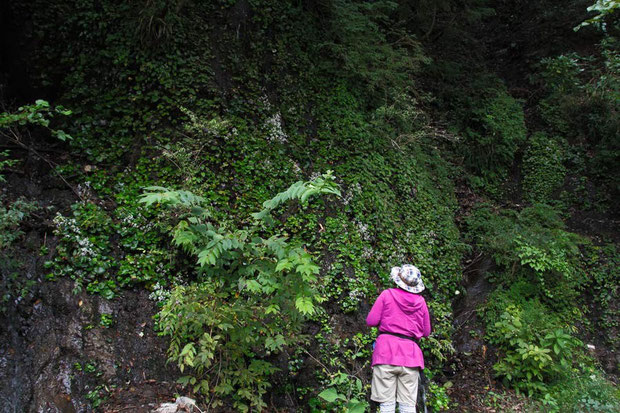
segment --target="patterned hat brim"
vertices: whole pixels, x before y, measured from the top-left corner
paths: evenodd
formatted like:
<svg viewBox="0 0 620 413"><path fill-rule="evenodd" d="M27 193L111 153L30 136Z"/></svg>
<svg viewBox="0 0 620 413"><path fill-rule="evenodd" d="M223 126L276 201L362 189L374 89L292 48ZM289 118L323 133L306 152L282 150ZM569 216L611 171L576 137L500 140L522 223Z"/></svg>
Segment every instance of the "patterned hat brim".
<svg viewBox="0 0 620 413"><path fill-rule="evenodd" d="M406 291L413 293L418 293L422 292L425 288L423 281L420 279L418 284L414 286L410 286L405 283L398 274L392 276L392 280L396 283L398 287Z"/></svg>

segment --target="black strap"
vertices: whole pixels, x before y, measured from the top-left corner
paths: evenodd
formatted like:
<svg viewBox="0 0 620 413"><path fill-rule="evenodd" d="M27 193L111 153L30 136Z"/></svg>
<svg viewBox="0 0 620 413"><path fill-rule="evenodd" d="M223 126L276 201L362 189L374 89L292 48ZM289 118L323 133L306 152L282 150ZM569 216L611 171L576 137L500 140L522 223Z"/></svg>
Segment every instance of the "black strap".
<svg viewBox="0 0 620 413"><path fill-rule="evenodd" d="M392 332L383 331L379 331L378 334L379 335L385 334L395 336L400 338L407 339L413 341L417 344L419 345L418 339L414 337L401 334Z"/></svg>

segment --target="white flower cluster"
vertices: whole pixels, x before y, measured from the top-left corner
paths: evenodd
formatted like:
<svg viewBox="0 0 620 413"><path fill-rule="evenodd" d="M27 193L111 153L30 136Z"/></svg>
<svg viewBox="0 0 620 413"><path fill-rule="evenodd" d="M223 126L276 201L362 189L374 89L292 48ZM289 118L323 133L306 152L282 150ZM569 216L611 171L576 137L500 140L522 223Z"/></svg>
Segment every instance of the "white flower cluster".
<svg viewBox="0 0 620 413"><path fill-rule="evenodd" d="M342 201L344 205L348 205L351 201L353 198L353 194L350 192L346 192L345 190L342 195Z"/></svg>
<svg viewBox="0 0 620 413"><path fill-rule="evenodd" d="M150 299L156 302L162 302L166 300L170 297L171 291L162 286L158 281L153 287L153 291L149 294L149 299Z"/></svg>
<svg viewBox="0 0 620 413"><path fill-rule="evenodd" d="M352 300L357 301L358 301L361 299L366 297L365 293L362 291L356 288L354 289L353 289L349 292L349 296Z"/></svg>
<svg viewBox="0 0 620 413"><path fill-rule="evenodd" d="M97 252L94 250L95 246L87 237L79 238L76 240L79 247L76 251L77 255L87 257L93 257L97 256Z"/></svg>
<svg viewBox="0 0 620 413"><path fill-rule="evenodd" d="M59 213L57 213L53 220L56 228L55 233L60 236L68 234L78 235L82 233L75 219L66 217Z"/></svg>
<svg viewBox="0 0 620 413"><path fill-rule="evenodd" d="M265 126L268 130L267 139L268 141L273 142L285 143L288 142L288 135L284 132L282 124L282 120L280 112L277 112L270 118L265 122Z"/></svg>
<svg viewBox="0 0 620 413"><path fill-rule="evenodd" d="M362 192L362 188L359 182L356 182L356 183L349 187L348 190L344 190L343 192L342 199L344 205L348 205L356 194L360 194Z"/></svg>
<svg viewBox="0 0 620 413"><path fill-rule="evenodd" d="M80 228L76 220L77 219L65 217L58 212L53 221L56 227L55 234L67 238L75 242L78 247L73 254L86 257L95 257L97 254L95 245L89 240L87 236L83 236Z"/></svg>
<svg viewBox="0 0 620 413"><path fill-rule="evenodd" d="M367 246L364 246L363 250L362 255L361 255L363 259L371 259L374 255L374 253L373 249Z"/></svg>
<svg viewBox="0 0 620 413"><path fill-rule="evenodd" d="M128 226L137 227L137 225L135 223L135 218L133 214L129 213L127 215L123 216L120 220L121 224L123 224L123 226Z"/></svg>
<svg viewBox="0 0 620 413"><path fill-rule="evenodd" d="M370 233L368 224L363 223L357 220L354 220L362 239L365 241L369 241L373 238L372 237Z"/></svg>
<svg viewBox="0 0 620 413"><path fill-rule="evenodd" d="M91 184L90 181L86 181L86 182L78 184L76 188L76 192L78 193L80 197L85 198L89 198L92 192Z"/></svg>
<svg viewBox="0 0 620 413"><path fill-rule="evenodd" d="M314 180L321 176L321 173L319 172L314 172L310 175L309 180Z"/></svg>
<svg viewBox="0 0 620 413"><path fill-rule="evenodd" d="M154 222L150 221L145 222L145 220L143 216L139 214L135 215L130 212L121 211L119 214L120 222L123 227L129 227L138 229L142 231L147 232L151 230L156 226Z"/></svg>
<svg viewBox="0 0 620 413"><path fill-rule="evenodd" d="M270 103L268 98L267 95L263 94L259 99L259 103L263 105L265 108L265 109L269 111L272 107L271 103Z"/></svg>

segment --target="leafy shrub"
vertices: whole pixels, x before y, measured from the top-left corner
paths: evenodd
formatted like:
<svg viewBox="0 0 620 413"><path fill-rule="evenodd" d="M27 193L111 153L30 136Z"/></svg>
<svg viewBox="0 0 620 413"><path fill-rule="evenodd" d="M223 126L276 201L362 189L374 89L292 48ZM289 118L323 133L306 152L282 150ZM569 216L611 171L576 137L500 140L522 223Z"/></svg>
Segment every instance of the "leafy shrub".
<svg viewBox="0 0 620 413"><path fill-rule="evenodd" d="M58 213L54 219L55 227L55 234L61 238L56 250L56 255L55 259L46 263L46 268L50 270L49 279L65 276L69 277L75 281L74 292L79 293L86 284L90 293L98 292L108 299L113 297L117 287L114 279L110 278L112 271L116 264L116 259L111 255L112 250L109 242L114 230L110 217L97 205L90 203L77 203L72 205L73 217L65 217Z"/></svg>
<svg viewBox="0 0 620 413"><path fill-rule="evenodd" d="M173 242L197 258L198 269L203 281L189 286L177 286L159 314L158 324L163 334L171 336L169 359L176 362L182 372L191 367L191 374L180 379L180 383L193 386L193 391L216 397L208 403L214 406L221 405L223 396L232 397L238 410L247 411L251 407L260 410L266 407L262 397L270 386L269 376L277 370L272 364L262 358L300 341L300 327L304 318L314 312L316 303L322 300L316 286L319 269L312 257L300 244L287 242L286 237L275 234L266 239L260 235L275 223L270 213L288 200L299 199L303 203L316 194L340 194L330 172L307 182L299 181L263 204L263 210L252 215L254 220L247 228L227 229L226 225L216 226L210 220L209 210L204 199L186 191L172 191L159 187L150 187L141 200L147 205L161 204L182 209L185 216L172 230Z"/></svg>
<svg viewBox="0 0 620 413"><path fill-rule="evenodd" d="M511 96L502 80L477 65L472 67L455 63L440 63L432 67L439 72L432 75L441 77L437 98L442 101L442 107L449 108L453 126L450 128L453 137L448 139L454 154L460 158L466 169L474 175L468 178L474 186L494 196L501 196L501 187L514 160L516 152L525 141L527 133L522 103Z"/></svg>
<svg viewBox="0 0 620 413"><path fill-rule="evenodd" d="M0 195L0 250L7 249L14 244L15 241L20 238L23 234L19 227L20 224L29 214L37 209L36 203L27 201L23 199L16 200L5 205L4 197Z"/></svg>
<svg viewBox="0 0 620 413"><path fill-rule="evenodd" d="M538 109L551 134L564 136L572 146L580 149L580 160L587 167L578 174L598 186L598 197L609 205L618 195L618 183L620 179L616 165L620 149L617 138L620 126L617 114L618 91L620 68L617 50L617 39L608 36L601 42L598 56L581 56L575 53L546 58L541 61L539 74L533 78L539 82L547 89L547 95L539 103Z"/></svg>
<svg viewBox="0 0 620 413"><path fill-rule="evenodd" d="M73 113L59 105L52 109L47 101L39 99L34 104L22 106L12 112L0 112L0 136L19 146L29 148L24 142L20 128L28 126L37 126L46 128L52 135L63 141L72 138L61 130L49 128L54 115L59 114L67 116ZM35 204L21 199L14 202L6 208L3 202L3 195L0 196L0 249L8 248L22 233L18 229L19 223L31 212L36 209ZM5 168L11 167L17 164L17 160L9 158L9 151L5 150L0 153L0 183L7 181L2 173Z"/></svg>
<svg viewBox="0 0 620 413"><path fill-rule="evenodd" d="M376 329L374 328L368 333L347 334L343 336L334 334L339 327L327 312L321 311L312 316L312 321L320 323L322 329L314 337L316 345L311 344L302 352L311 357L317 368L313 370L313 374L319 384L311 387L299 387L296 391L302 393L308 392L315 395L307 400L312 413L339 411L364 411L368 408L367 397L370 386L364 371L369 369L372 344L376 339ZM322 391L317 392L317 387Z"/></svg>
<svg viewBox="0 0 620 413"><path fill-rule="evenodd" d="M259 410L266 406L261 398L270 386L269 377L278 369L270 363L258 358L258 354L277 352L284 346L296 342L298 329L286 322L275 305L269 308L250 298L240 299L222 291L221 287L210 283L180 286L175 288L159 314L158 325L164 335L170 335L169 359L177 364L182 373L190 373L180 378L178 382L205 396L213 395L208 404L215 407L222 404L221 398L227 396L235 400L235 409L247 412L249 404Z"/></svg>
<svg viewBox="0 0 620 413"><path fill-rule="evenodd" d="M543 133L536 133L530 137L523 161L523 184L524 198L533 203L549 203L554 192L563 184L566 170L563 164L564 156L564 150L557 138L550 138Z"/></svg>
<svg viewBox="0 0 620 413"><path fill-rule="evenodd" d="M388 1L380 1L368 3L337 0L330 3L332 16L327 40L322 46L333 52L337 62L341 62L334 71L339 76L345 75L365 81L370 91L383 98L406 89L411 83L413 74L418 71L421 64L429 62L423 51L419 42L405 31L388 26L389 17L396 7L396 3ZM327 64L334 64L329 59ZM389 41L393 37L396 41Z"/></svg>
<svg viewBox="0 0 620 413"><path fill-rule="evenodd" d="M367 401L365 401L367 389L365 389L360 379L338 371L330 380L329 387L318 394L318 397L327 402L327 406L320 406L321 403L316 399L311 400L310 405L314 411L328 411L341 410L348 413L364 413L369 406Z"/></svg>
<svg viewBox="0 0 620 413"><path fill-rule="evenodd" d="M576 276L580 239L577 235L564 230L564 224L552 207L540 203L519 212L507 210L497 213L487 206L480 206L467 220L469 228L468 237L479 249L491 255L502 270L496 273L496 282L509 284L520 278L526 279L535 286L539 296L554 309L566 309L572 307L572 301L578 293L579 281Z"/></svg>
<svg viewBox="0 0 620 413"><path fill-rule="evenodd" d="M433 331L431 335L425 339L421 341L421 347L426 354L431 356L440 363L447 361L448 355L453 353L454 349L451 337L454 330L452 319L452 312L448 303L437 300L430 300L428 303L429 310L433 315Z"/></svg>
<svg viewBox="0 0 620 413"><path fill-rule="evenodd" d="M514 305L509 305L501 315L499 321L489 328L487 332L490 342L499 346L505 350L505 355L494 367L496 374L517 390L525 392L530 396L546 392L546 385L553 373L557 372L558 365L566 367L568 366L575 348L579 343L561 328L554 327L552 322L544 319L544 315L547 311L544 307L535 301L528 301L524 310Z"/></svg>
<svg viewBox="0 0 620 413"><path fill-rule="evenodd" d="M5 150L0 152L0 172L4 172L4 169L9 168L17 164L19 162L15 159L10 159L9 156L9 151ZM6 182L5 176L1 173L0 174L0 182Z"/></svg>
<svg viewBox="0 0 620 413"><path fill-rule="evenodd" d="M591 367L587 367L578 372L570 371L564 375L563 379L549 389L551 397L555 400L556 405L553 411L562 412L593 412L608 413L617 412L620 408L620 397L616 386L605 378L601 372Z"/></svg>
<svg viewBox="0 0 620 413"><path fill-rule="evenodd" d="M549 411L556 412L591 411L613 411L620 401L612 387L595 365L594 361L585 354L583 343L573 336L578 330L570 324L572 317L566 317L563 313L555 311L539 300L537 287L526 280L518 280L513 284L499 288L490 294L485 305L479 309L486 325L486 338L500 350L500 357L494 368L497 376L501 377L506 385L514 388L519 392L536 397Z"/></svg>
<svg viewBox="0 0 620 413"><path fill-rule="evenodd" d="M526 129L524 121L523 109L521 103L512 97L505 90L498 90L495 95L483 99L472 109L469 126L462 132L465 138L463 150L465 158L465 163L474 171L487 177L492 181L503 178L507 168L511 165L517 150L526 139Z"/></svg>
<svg viewBox="0 0 620 413"><path fill-rule="evenodd" d="M37 204L22 198L14 200L7 200L4 194L0 194L0 271L2 278L0 286L0 313L6 310L5 304L11 300L25 297L35 283L35 281L19 273L22 265L21 259L14 249L15 243L24 234L20 229L20 223L37 209ZM71 111L65 109L61 106L52 109L47 101L37 99L34 104L23 106L12 112L0 112L0 137L4 138L13 144L25 148L29 148L24 139L25 128L40 127L45 128L52 135L61 140L72 138L63 131L51 128L50 123L55 114L70 115ZM5 150L0 152L0 183L6 182L3 172L7 168L14 166L19 162L15 159L9 159L9 151Z"/></svg>
<svg viewBox="0 0 620 413"><path fill-rule="evenodd" d="M449 410L450 406L450 400L445 386L441 386L433 382L430 382L428 390L429 394L427 405L433 412L438 412L445 411Z"/></svg>
<svg viewBox="0 0 620 413"><path fill-rule="evenodd" d="M584 26L593 25L599 28L603 31L607 30L607 20L611 20L614 13L620 6L620 2L617 0L595 0L594 3L587 8L587 12L597 12L594 16L587 19L574 28L575 32Z"/></svg>
<svg viewBox="0 0 620 413"><path fill-rule="evenodd" d="M540 63L542 70L540 75L547 87L554 91L565 93L571 93L580 88L581 84L580 76L583 74L584 70L582 58L575 53L568 53L568 54L552 57L542 59Z"/></svg>
<svg viewBox="0 0 620 413"><path fill-rule="evenodd" d="M23 143L20 135L17 129L24 126L37 126L45 128L55 137L63 141L72 138L62 130L50 127L51 122L54 115L62 115L67 116L73 113L59 104L53 109L48 102L39 98L32 104L19 107L16 111L0 113L0 135L5 137L17 144Z"/></svg>

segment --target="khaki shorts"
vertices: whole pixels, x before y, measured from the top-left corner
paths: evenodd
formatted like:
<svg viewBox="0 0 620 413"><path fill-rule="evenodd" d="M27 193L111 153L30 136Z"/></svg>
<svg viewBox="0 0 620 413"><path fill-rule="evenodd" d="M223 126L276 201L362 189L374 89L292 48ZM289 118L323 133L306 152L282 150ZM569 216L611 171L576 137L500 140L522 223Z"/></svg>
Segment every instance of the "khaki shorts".
<svg viewBox="0 0 620 413"><path fill-rule="evenodd" d="M419 374L419 369L417 368L389 365L375 365L373 368L373 375L371 385L371 399L379 403L388 402L396 400L400 403L404 403L415 406L417 397Z"/></svg>

